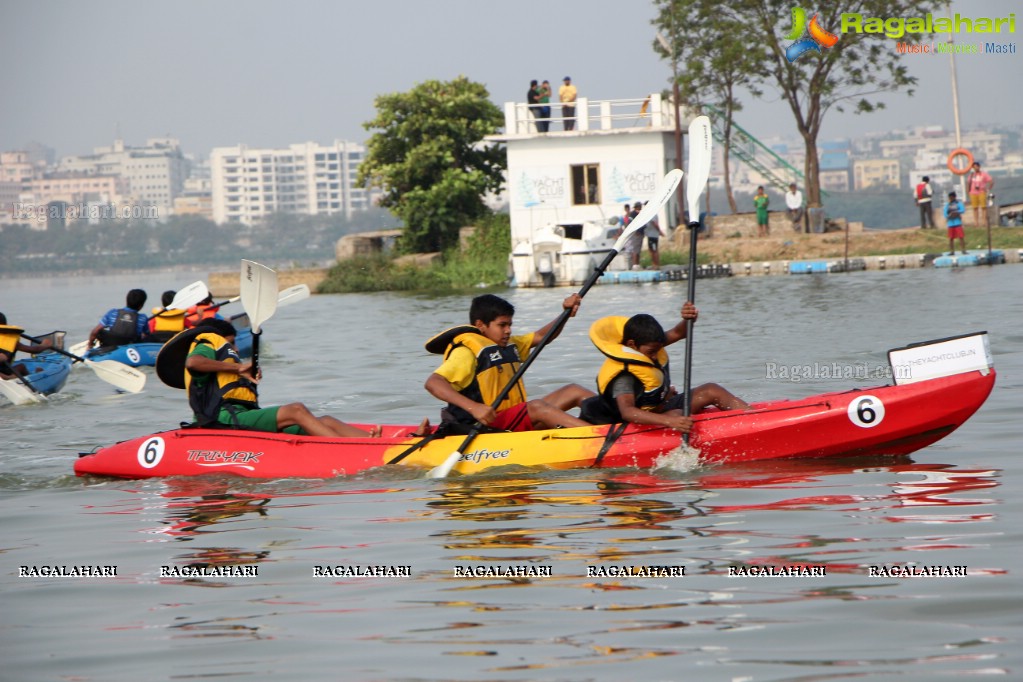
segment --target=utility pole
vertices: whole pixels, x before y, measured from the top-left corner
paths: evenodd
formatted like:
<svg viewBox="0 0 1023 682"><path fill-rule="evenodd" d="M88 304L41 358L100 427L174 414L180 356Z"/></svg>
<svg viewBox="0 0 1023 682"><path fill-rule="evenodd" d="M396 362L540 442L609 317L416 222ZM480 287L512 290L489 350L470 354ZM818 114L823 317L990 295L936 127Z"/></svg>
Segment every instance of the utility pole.
<svg viewBox="0 0 1023 682"><path fill-rule="evenodd" d="M952 96L954 111L954 121L956 141L956 149L962 148L961 137L959 100L958 95L955 55L955 50L949 49L950 61L950 68L952 91ZM968 201L968 197L966 193L965 174L959 176L959 182L960 186L958 198L964 202ZM949 46L953 45L953 33L950 31L948 39ZM951 5L948 9L950 22L952 17Z"/></svg>

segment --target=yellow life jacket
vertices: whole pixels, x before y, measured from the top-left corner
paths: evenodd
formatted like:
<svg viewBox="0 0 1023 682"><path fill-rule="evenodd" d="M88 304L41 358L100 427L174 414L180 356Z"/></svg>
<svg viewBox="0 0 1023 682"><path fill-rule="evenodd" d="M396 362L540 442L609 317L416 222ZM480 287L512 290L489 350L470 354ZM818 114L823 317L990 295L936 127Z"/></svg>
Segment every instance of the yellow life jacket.
<svg viewBox="0 0 1023 682"><path fill-rule="evenodd" d="M9 360L13 358L20 340L20 336L25 330L15 326L5 324L0 326L0 360Z"/></svg>
<svg viewBox="0 0 1023 682"><path fill-rule="evenodd" d="M463 325L436 336L427 343L427 349L433 352L447 341L444 352L445 359L458 347L463 346L469 349L477 359L474 380L459 393L476 402L491 405L522 363L517 346L513 342L503 347L487 338L474 327ZM524 384L520 379L494 411L500 412L527 400ZM449 403L447 409L457 422L475 423L475 418L459 407Z"/></svg>
<svg viewBox="0 0 1023 682"><path fill-rule="evenodd" d="M165 310L162 308L158 307L152 309L153 316L150 319L151 322L150 331L154 333L165 332L170 332L172 335L185 329L185 317L186 311L179 309L173 309Z"/></svg>
<svg viewBox="0 0 1023 682"><path fill-rule="evenodd" d="M247 379L236 374L227 372L218 372L203 383L194 381L191 371L185 369L185 387L188 392L190 406L200 426L207 426L218 422L220 410L226 406L235 405L253 409L258 407L258 398L256 385ZM224 362L241 363L240 359L235 350L224 337L211 332L198 335L189 348L190 355L200 343L210 345L215 351L215 359Z"/></svg>
<svg viewBox="0 0 1023 682"><path fill-rule="evenodd" d="M663 348L659 351L656 361L652 361L637 350L622 344L625 325L629 318L622 316L610 316L598 320L591 325L589 335L592 342L607 358L598 372L597 379L598 392L604 401L617 409L616 403L611 394L611 386L616 378L625 372L636 377L642 385L641 392L636 394L635 405L645 410L652 410L662 403L670 384L669 363L668 354Z"/></svg>

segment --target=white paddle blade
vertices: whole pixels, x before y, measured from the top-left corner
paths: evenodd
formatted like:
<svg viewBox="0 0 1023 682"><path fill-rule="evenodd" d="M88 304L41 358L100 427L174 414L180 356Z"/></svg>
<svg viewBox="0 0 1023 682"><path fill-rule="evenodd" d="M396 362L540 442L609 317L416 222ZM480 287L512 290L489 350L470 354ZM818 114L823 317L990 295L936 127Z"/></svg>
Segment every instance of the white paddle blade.
<svg viewBox="0 0 1023 682"><path fill-rule="evenodd" d="M146 382L146 374L125 364L111 360L93 361L85 360L86 366L93 370L96 376L119 389L132 393L138 393L142 391Z"/></svg>
<svg viewBox="0 0 1023 682"><path fill-rule="evenodd" d="M69 353L73 355L81 356L88 352L89 345L87 340L75 344L70 347Z"/></svg>
<svg viewBox="0 0 1023 682"><path fill-rule="evenodd" d="M447 457L444 462L430 470L427 474L427 477L433 479L443 478L447 477L462 456L462 453L456 450Z"/></svg>
<svg viewBox="0 0 1023 682"><path fill-rule="evenodd" d="M655 190L654 195L645 205L636 218L631 221L623 233L619 237L613 247L615 251L620 251L629 237L652 220L674 194L683 176L683 171L679 169L674 169L665 175L661 182Z"/></svg>
<svg viewBox="0 0 1023 682"><path fill-rule="evenodd" d="M687 195L690 222L697 222L699 217L699 200L709 178L712 160L712 139L710 119L705 115L694 118L689 127L689 151Z"/></svg>
<svg viewBox="0 0 1023 682"><path fill-rule="evenodd" d="M4 395L13 405L23 405L43 402L45 397L35 392L21 381L17 379L0 379L0 394Z"/></svg>
<svg viewBox="0 0 1023 682"><path fill-rule="evenodd" d="M201 280L193 283L177 291L172 301L167 307L168 310L182 309L186 309L196 305L203 300L209 295L209 291L205 283Z"/></svg>
<svg viewBox="0 0 1023 682"><path fill-rule="evenodd" d="M261 326L275 313L278 303L277 273L268 267L255 262L242 259L241 264L240 293L243 306L250 319L252 332L259 335Z"/></svg>
<svg viewBox="0 0 1023 682"><path fill-rule="evenodd" d="M278 307L292 304L307 299L311 296L311 292L307 284L299 284L279 292L277 301Z"/></svg>

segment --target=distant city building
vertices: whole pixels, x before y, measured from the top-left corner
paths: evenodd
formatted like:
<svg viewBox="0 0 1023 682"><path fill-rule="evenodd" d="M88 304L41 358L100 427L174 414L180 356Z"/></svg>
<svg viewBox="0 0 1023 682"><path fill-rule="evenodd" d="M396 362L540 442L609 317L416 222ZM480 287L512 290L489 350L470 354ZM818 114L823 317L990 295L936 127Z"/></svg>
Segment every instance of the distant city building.
<svg viewBox="0 0 1023 682"><path fill-rule="evenodd" d="M41 229L46 223L40 218L55 205L63 206L59 223L70 226L80 221L95 223L102 219L114 219L131 214L131 205L135 203L129 192L127 181L118 175L100 175L84 173L60 172L44 174L41 178L34 179L19 193L13 217L13 222L30 224Z"/></svg>
<svg viewBox="0 0 1023 682"><path fill-rule="evenodd" d="M1004 140L1002 135L977 131L962 133L959 145L953 134L938 134L933 126L905 138L884 140L879 143L881 156L887 159L898 158L911 158L922 152L937 152L946 156L955 148L962 147L968 150L978 159L992 165L1002 157Z"/></svg>
<svg viewBox="0 0 1023 682"><path fill-rule="evenodd" d="M210 156L210 171L213 219L218 223L236 221L250 225L275 213L292 213L310 215L329 215L342 214L349 218L356 212L370 208L373 197L369 191L356 185L358 168L365 157L365 146L353 142L336 141L331 145L321 145L311 142L291 145L284 149L250 148L244 145L214 148Z"/></svg>
<svg viewBox="0 0 1023 682"><path fill-rule="evenodd" d="M853 161L853 189L857 191L873 187L889 187L896 188L900 187L900 162L896 159L869 159Z"/></svg>
<svg viewBox="0 0 1023 682"><path fill-rule="evenodd" d="M848 167L834 170L821 170L818 176L820 187L823 191L830 192L850 192L850 176Z"/></svg>
<svg viewBox="0 0 1023 682"><path fill-rule="evenodd" d="M212 196L212 184L207 172L207 177L198 177L194 175L185 181L182 194L174 199L173 210L174 215L196 215L213 221Z"/></svg>
<svg viewBox="0 0 1023 682"><path fill-rule="evenodd" d="M169 215L175 197L181 193L184 181L188 174L188 164L181 151L178 140L171 138L150 138L143 147L133 147L125 145L122 139L115 140L112 146L95 148L92 155L64 157L59 161L58 171L99 175L118 175L126 180L131 194L141 206L157 207L161 218Z"/></svg>
<svg viewBox="0 0 1023 682"><path fill-rule="evenodd" d="M28 151L21 150L0 152L0 182L10 182L19 184L27 188L27 184L33 179L40 176L44 169L44 165L34 161Z"/></svg>
<svg viewBox="0 0 1023 682"><path fill-rule="evenodd" d="M19 200L22 189L22 183L0 180L0 225L13 223L16 210L16 206Z"/></svg>
<svg viewBox="0 0 1023 682"><path fill-rule="evenodd" d="M56 161L56 153L53 148L38 142L31 142L20 148L27 153L29 161L42 168L52 167Z"/></svg>

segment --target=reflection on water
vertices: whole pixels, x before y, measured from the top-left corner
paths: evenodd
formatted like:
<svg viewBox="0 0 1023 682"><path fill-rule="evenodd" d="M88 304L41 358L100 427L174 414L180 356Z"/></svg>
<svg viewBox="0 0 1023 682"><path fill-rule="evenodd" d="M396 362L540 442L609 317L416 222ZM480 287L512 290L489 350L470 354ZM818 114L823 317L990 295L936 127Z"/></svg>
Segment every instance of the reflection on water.
<svg viewBox="0 0 1023 682"><path fill-rule="evenodd" d="M704 470L673 478L638 472L573 472L559 475L512 478L462 478L451 481L435 495L425 498L424 517L433 518L439 509L448 519L445 531L436 533L459 562L558 562L659 564L686 565L687 574L723 575L735 566L823 567L827 574L865 574L880 554L889 563L921 561L918 551L977 549L976 531L909 538L884 534L885 524L914 521L937 525L988 522L993 515L977 509L995 504L995 499L976 495L976 491L998 487L998 470L969 470L945 464L922 464L903 458L846 462L777 462ZM853 521L854 535L828 536L817 533L799 533L798 516L828 510ZM906 514L907 508L925 512Z"/></svg>
<svg viewBox="0 0 1023 682"><path fill-rule="evenodd" d="M630 679L641 664L670 677L656 662L681 659L732 669L740 679L766 667L813 669L812 679L828 679L827 668L885 674L893 670L955 668L962 674L1007 671L991 648L997 644L978 637L973 649L937 653L926 629L910 639L925 647L920 656L898 648L880 651L853 638L841 655L821 656L820 646L803 652L791 642L813 642L819 616L839 603L868 612L850 617L846 626L863 631L888 608L911 609L929 594L948 591L950 582L868 577L870 564L975 564L987 538L983 530L1001 480L1000 470L876 458L841 462L776 462L680 471L584 470L394 482L371 479L304 482L173 479L123 491L120 500L96 512L136 518L139 538L186 545L189 551L169 554L174 563L189 565L259 564L270 569L314 563L398 564L410 545L436 548L429 560L414 559L415 580L322 580L279 597L280 578L260 576L259 580L168 580L183 595L155 623L174 637L272 642L283 624L309 618L331 630L338 621L355 630L365 657L386 658L395 646L425 649L476 672L447 678L584 673L594 679ZM731 566L825 566L827 577L742 579L726 577ZM454 576L453 566L552 566L550 577L468 578ZM591 577L588 566L685 566L685 578ZM246 607L212 616L195 603L193 585L246 595ZM905 537L906 513L928 517L928 526L945 531ZM753 650L736 645L753 633L766 644ZM954 598L948 603L946 619L962 608ZM987 564L977 574L1004 571L1007 567ZM374 618L381 608L400 618ZM371 677L372 666L354 667Z"/></svg>

